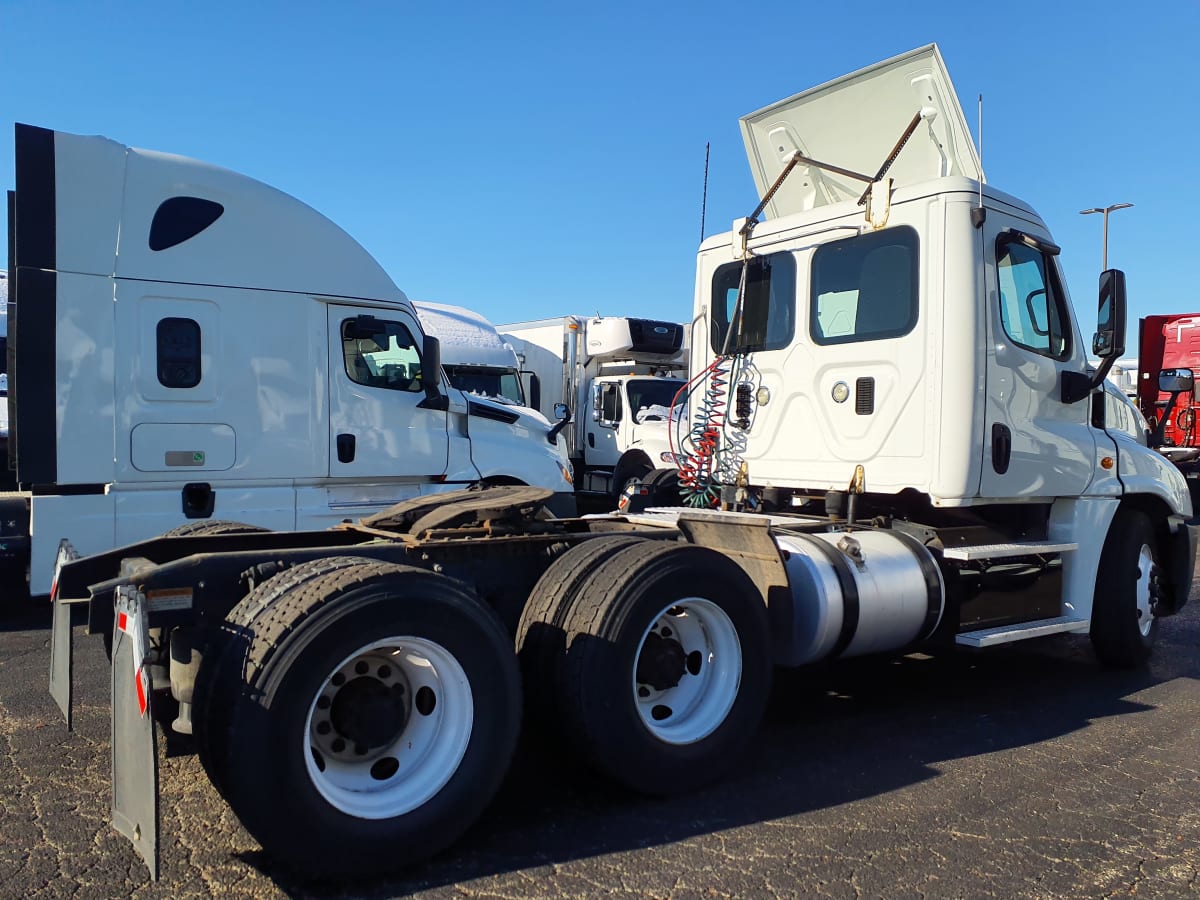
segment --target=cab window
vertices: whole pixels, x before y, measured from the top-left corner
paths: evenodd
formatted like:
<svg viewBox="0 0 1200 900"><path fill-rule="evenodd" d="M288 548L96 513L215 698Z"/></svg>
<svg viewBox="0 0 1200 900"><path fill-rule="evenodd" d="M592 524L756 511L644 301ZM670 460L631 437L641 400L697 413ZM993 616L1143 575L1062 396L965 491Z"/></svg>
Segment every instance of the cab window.
<svg viewBox="0 0 1200 900"><path fill-rule="evenodd" d="M354 382L370 387L411 392L423 391L420 356L410 331L403 323L383 320L370 320L369 324L364 324L364 318L343 320L341 330L346 375Z"/></svg>
<svg viewBox="0 0 1200 900"><path fill-rule="evenodd" d="M1001 323L1008 338L1015 344L1035 353L1057 359L1066 359L1070 351L1068 326L1069 320L1064 308L1064 299L1053 259L1041 250L1030 246L1011 236L1001 235L997 245L997 276Z"/></svg>
<svg viewBox="0 0 1200 900"><path fill-rule="evenodd" d="M812 302L810 308L810 332L815 344L827 345L900 337L912 331L918 318L918 235L912 227L903 226L824 243L814 251L812 265Z"/></svg>
<svg viewBox="0 0 1200 900"><path fill-rule="evenodd" d="M776 253L751 259L747 266L740 262L723 265L714 274L712 288L712 348L715 353L737 354L787 348L793 339L796 298L796 265L791 253ZM738 307L739 293L742 299L740 313ZM727 340L732 325L732 337ZM741 282L745 273L744 288Z"/></svg>

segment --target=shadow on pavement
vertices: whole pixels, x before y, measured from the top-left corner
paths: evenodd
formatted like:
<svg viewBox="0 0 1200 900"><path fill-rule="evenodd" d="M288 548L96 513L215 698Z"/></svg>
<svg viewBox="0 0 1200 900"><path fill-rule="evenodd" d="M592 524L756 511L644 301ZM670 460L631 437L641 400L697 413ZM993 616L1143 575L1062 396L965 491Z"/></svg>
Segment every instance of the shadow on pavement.
<svg viewBox="0 0 1200 900"><path fill-rule="evenodd" d="M47 599L32 600L26 597L14 599L6 597L0 605L0 633L49 629L52 617L52 607Z"/></svg>

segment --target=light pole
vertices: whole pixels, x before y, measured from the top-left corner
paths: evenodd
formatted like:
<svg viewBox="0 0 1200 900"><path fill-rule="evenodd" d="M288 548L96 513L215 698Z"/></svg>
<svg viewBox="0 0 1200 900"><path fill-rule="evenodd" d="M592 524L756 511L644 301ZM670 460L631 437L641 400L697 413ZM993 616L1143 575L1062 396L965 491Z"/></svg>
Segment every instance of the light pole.
<svg viewBox="0 0 1200 900"><path fill-rule="evenodd" d="M1092 214L1103 214L1103 249L1102 270L1107 270L1108 217L1111 212L1120 209L1132 207L1133 203L1120 203L1101 208L1093 208L1079 211L1081 215Z"/></svg>

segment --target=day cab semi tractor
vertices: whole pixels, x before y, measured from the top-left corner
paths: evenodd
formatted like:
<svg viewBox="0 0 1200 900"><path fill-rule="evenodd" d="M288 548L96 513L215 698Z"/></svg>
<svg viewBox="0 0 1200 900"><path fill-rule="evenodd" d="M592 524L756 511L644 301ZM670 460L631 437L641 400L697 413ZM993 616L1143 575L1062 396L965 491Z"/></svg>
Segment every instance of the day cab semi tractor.
<svg viewBox="0 0 1200 900"><path fill-rule="evenodd" d="M426 337L410 302L366 251L345 232L293 198L230 171L129 148L103 138L76 137L18 125L16 190L10 203L9 453L20 490L0 495L0 562L20 577L0 587L0 605L24 587L27 566L31 594L48 596L60 542L87 556L178 528L184 533L211 533L230 519L272 530L319 529L387 508L397 501L481 483L528 484L552 489L559 513L575 512L564 439L549 439L551 426L537 413L454 388L440 377L440 343ZM458 331L448 334L446 350L454 364L463 353Z"/></svg>
<svg viewBox="0 0 1200 900"><path fill-rule="evenodd" d="M616 782L651 795L691 790L728 770L757 729L775 667L939 646L980 648L1054 634L1088 634L1101 663L1131 667L1149 656L1162 621L1187 602L1195 551L1190 502L1181 474L1135 435L1111 426L1103 369L1123 352L1126 296L1121 272L1100 275L1098 328L1089 348L1068 298L1051 233L1029 205L986 184L954 90L934 45L886 61L748 115L741 122L761 209L699 247L690 348L690 428L684 489L709 503L576 518L547 517L544 490L514 486L414 500L333 530L163 537L63 564L54 601L51 691L70 712L73 606L86 606L90 630L112 640L114 824L157 871L156 720L191 731L202 765L241 821L269 855L310 874L394 869L449 845L482 813L507 770L523 719ZM68 247L86 258L107 227L95 174L111 145L42 132L39 155L17 154L56 194L57 219L40 234L64 261ZM299 281L278 285L334 298L345 296L314 253ZM164 255L152 283L214 283L197 255L177 273ZM156 157L157 183L197 183L194 162ZM266 189L227 180L222 203L252 205ZM295 209L290 235L328 227L312 213ZM150 190L132 161L123 188L130 198ZM75 276L60 275L59 295L74 288Z"/></svg>

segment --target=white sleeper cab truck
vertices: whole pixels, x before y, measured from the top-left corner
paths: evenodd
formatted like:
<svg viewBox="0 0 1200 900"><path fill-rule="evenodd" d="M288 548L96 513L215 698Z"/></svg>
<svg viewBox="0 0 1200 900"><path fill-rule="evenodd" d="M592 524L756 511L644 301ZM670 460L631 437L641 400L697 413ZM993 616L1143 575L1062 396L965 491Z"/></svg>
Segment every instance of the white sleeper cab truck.
<svg viewBox="0 0 1200 900"><path fill-rule="evenodd" d="M687 367L686 329L682 324L637 318L570 316L497 326L503 338L511 343L540 386L541 410L548 417L554 417L555 404L565 404L573 418L565 430L578 491L616 499L628 483L641 479L657 468L674 468L668 426L673 405L682 401Z"/></svg>
<svg viewBox="0 0 1200 900"><path fill-rule="evenodd" d="M1104 385L1106 369L1124 350L1126 288L1120 271L1101 274L1096 337L1085 343L1047 227L1026 203L986 185L952 85L933 45L803 93L742 120L761 208L699 249L691 353L692 391L681 478L691 504L580 518L545 517L546 489L516 486L408 500L359 523L321 532L162 537L63 565L54 599L51 692L70 716L73 605L86 606L90 630L112 640L114 823L157 873L159 788L154 764L158 725L191 732L201 762L241 821L268 854L303 872L365 874L420 859L454 841L482 811L505 775L523 718L610 779L651 795L691 790L733 767L762 717L774 668L934 647L984 648L1051 634L1089 635L1100 663L1129 667L1147 660L1162 622L1186 604L1196 549L1184 478L1132 430ZM158 271L159 282L211 283L194 270L183 278Z"/></svg>
<svg viewBox="0 0 1200 900"><path fill-rule="evenodd" d="M540 416L449 387L439 378L438 343L426 338L410 302L365 250L332 222L286 194L232 172L183 158L129 148L104 138L76 136L18 124L16 131L16 186L10 223L10 448L22 493L4 495L3 521L18 537L31 535L29 589L48 595L59 545L86 556L181 526L193 534L230 519L272 530L320 529L378 511L400 500L478 483L532 484L555 491L560 512L574 513L574 500L565 453Z"/></svg>
<svg viewBox="0 0 1200 900"><path fill-rule="evenodd" d="M504 341L491 323L483 315L462 307L425 301L413 301L424 331L440 340L442 370L451 386L465 393L498 399L511 405L537 409L537 397L527 396L518 358L512 345Z"/></svg>

